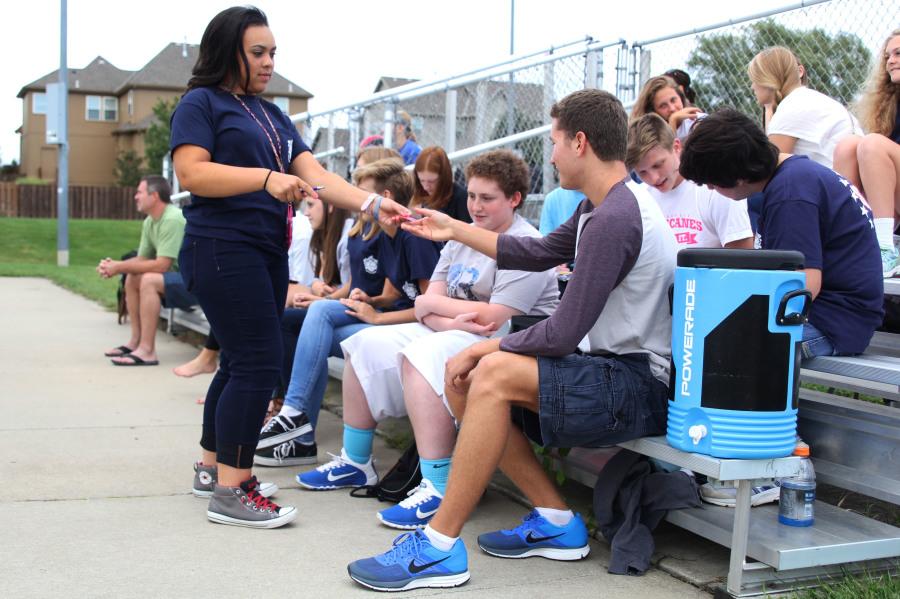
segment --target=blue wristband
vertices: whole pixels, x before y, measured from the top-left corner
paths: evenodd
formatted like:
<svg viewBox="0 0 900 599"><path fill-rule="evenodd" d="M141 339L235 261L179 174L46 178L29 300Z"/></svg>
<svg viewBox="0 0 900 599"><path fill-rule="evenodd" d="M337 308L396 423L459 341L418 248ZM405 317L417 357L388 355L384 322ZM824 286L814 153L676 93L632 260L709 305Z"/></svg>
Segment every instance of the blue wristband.
<svg viewBox="0 0 900 599"><path fill-rule="evenodd" d="M375 201L373 211L373 217L375 221L379 221L379 214L381 205L383 198L382 196L378 196Z"/></svg>

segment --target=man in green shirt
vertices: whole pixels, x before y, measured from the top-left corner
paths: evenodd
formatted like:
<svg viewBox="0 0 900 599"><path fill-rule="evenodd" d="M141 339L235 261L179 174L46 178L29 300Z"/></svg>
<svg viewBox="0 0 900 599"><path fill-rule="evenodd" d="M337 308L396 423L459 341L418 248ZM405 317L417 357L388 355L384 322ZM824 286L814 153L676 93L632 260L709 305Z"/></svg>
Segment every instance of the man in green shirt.
<svg viewBox="0 0 900 599"><path fill-rule="evenodd" d="M143 224L138 256L127 260L119 261L106 258L99 263L97 270L102 277L107 278L122 274L126 275L125 282L126 302L131 328L131 336L128 342L105 353L115 365L124 366L158 365L155 347L155 338L161 306L185 309L197 304L196 298L186 289L180 273L177 260L184 234L185 220L180 209L171 204L169 185L165 178L155 175L143 177L135 195L136 209L147 216Z"/></svg>

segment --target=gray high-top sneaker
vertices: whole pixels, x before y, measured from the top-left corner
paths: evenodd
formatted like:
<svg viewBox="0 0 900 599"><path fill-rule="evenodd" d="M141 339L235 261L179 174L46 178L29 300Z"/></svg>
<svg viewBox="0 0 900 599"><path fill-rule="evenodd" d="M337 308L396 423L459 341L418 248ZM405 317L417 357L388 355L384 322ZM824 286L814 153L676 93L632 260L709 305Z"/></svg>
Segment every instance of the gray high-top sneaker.
<svg viewBox="0 0 900 599"><path fill-rule="evenodd" d="M202 498L210 498L213 494L214 486L217 481L217 468L215 465L209 466L196 462L194 465L195 474L193 482L192 492L195 497ZM258 493L264 497L268 498L273 496L280 488L274 483L268 482L258 482Z"/></svg>
<svg viewBox="0 0 900 599"><path fill-rule="evenodd" d="M258 492L258 484L255 476L235 487L228 487L215 484L213 494L210 499L207 514L209 520L217 523L258 528L276 528L292 522L297 516L297 509L289 506L281 507L265 498Z"/></svg>

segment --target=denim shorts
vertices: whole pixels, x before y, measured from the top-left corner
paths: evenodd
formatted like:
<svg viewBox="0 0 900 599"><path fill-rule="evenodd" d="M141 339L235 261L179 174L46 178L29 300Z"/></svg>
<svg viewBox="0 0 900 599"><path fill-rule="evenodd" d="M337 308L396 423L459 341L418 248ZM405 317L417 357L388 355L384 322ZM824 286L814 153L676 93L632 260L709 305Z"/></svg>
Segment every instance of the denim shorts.
<svg viewBox="0 0 900 599"><path fill-rule="evenodd" d="M822 332L812 325L807 323L803 325L802 339L801 346L802 358L807 359L820 356L831 356L836 355L835 349L830 339Z"/></svg>
<svg viewBox="0 0 900 599"><path fill-rule="evenodd" d="M665 433L668 395L668 387L651 374L646 355L602 356L582 354L572 354L561 358L538 357L539 375L539 409L540 443L545 446L564 447L595 447L610 446L626 440Z"/></svg>
<svg viewBox="0 0 900 599"><path fill-rule="evenodd" d="M199 304L197 298L187 290L181 272L171 271L163 273L164 285L164 294L163 303L166 308L176 308L188 311L191 307Z"/></svg>

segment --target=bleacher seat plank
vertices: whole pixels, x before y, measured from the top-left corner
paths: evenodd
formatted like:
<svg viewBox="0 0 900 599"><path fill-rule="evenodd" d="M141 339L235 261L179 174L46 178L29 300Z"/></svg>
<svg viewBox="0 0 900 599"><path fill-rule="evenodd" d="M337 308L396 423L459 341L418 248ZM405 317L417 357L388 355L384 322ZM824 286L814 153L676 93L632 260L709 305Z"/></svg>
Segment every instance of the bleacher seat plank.
<svg viewBox="0 0 900 599"><path fill-rule="evenodd" d="M780 571L875 559L890 558L900 555L900 528L818 501L815 504L815 524L810 527L790 527L778 523L778 506L774 504L754 507L750 511L750 522L747 555ZM727 547L731 546L734 509L705 504L701 507L670 511L666 518L669 522Z"/></svg>
<svg viewBox="0 0 900 599"><path fill-rule="evenodd" d="M801 388L798 418L798 433L812 448L812 457L819 481L900 505L900 410L869 402L837 396Z"/></svg>

